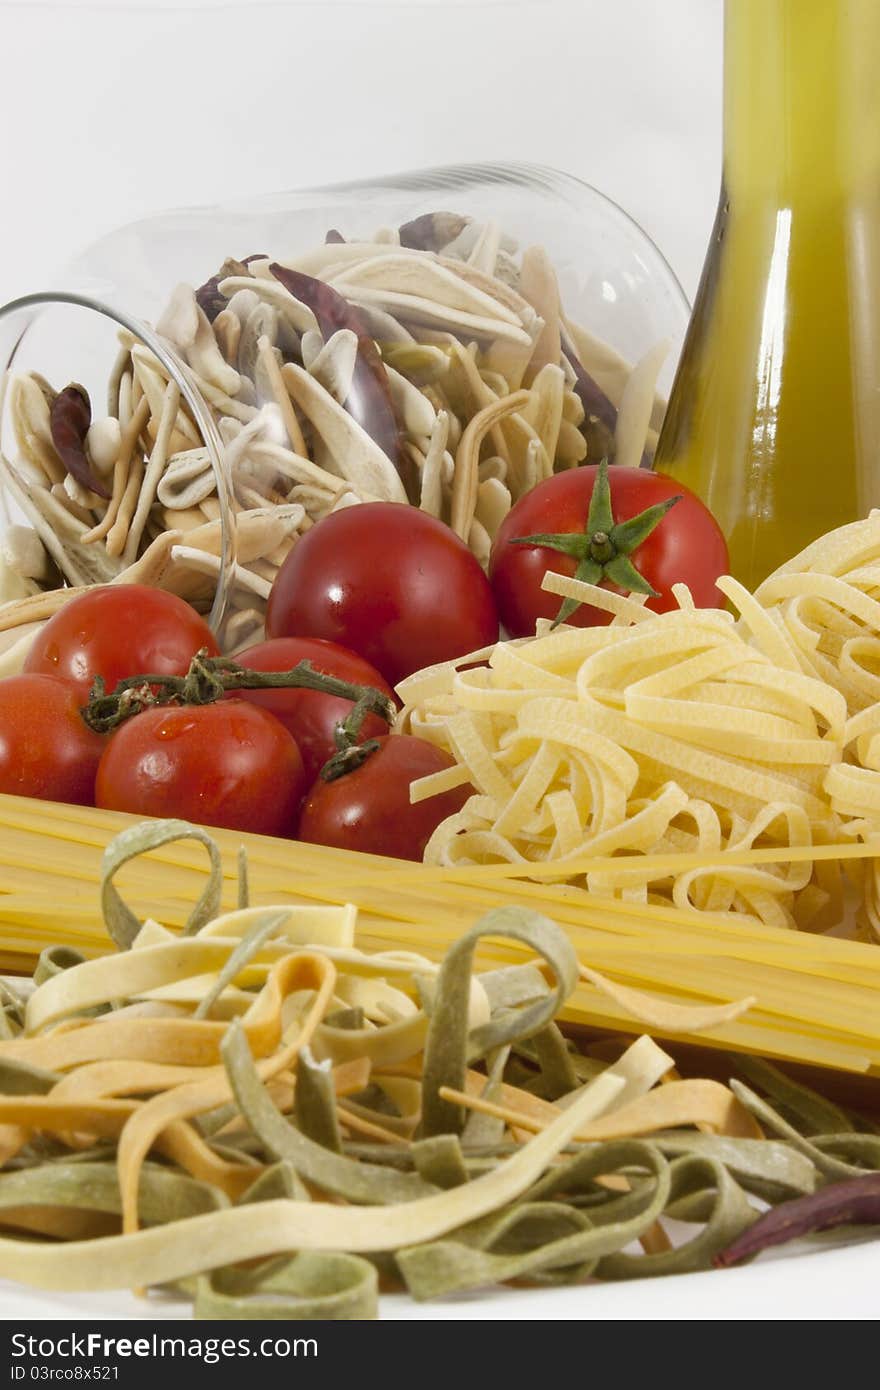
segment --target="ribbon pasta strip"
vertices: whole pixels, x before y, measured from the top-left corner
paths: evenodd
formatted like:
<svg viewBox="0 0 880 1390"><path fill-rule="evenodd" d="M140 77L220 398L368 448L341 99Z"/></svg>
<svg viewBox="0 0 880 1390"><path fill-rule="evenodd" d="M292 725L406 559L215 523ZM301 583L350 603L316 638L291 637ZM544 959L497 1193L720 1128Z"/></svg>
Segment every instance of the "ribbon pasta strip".
<svg viewBox="0 0 880 1390"><path fill-rule="evenodd" d="M846 874L842 866L852 842L877 843L880 825L880 512L816 541L767 579L753 596L729 576L718 584L739 615L697 608L679 586L679 612L652 615L630 601L559 575L545 576L547 590L609 610L614 618L607 628L549 630L540 625L537 639L495 647L485 668L458 670L459 663L416 674L401 686L412 730L447 747L476 791L460 814L439 827L426 857L439 865L507 866L521 873L558 864L591 887L635 901L671 900L677 907L747 914L769 924L823 932L842 923L853 877L859 892L857 931L867 939L880 940L880 873L874 853L859 872ZM735 857L755 847L806 851L788 870ZM683 854L678 872L658 873L645 859ZM589 861L610 854L636 861L606 869ZM432 794L428 778L414 796ZM810 859L810 847L833 854Z"/></svg>
<svg viewBox="0 0 880 1390"><path fill-rule="evenodd" d="M182 937L152 916L133 931L133 912L116 890L103 896L108 928L121 942L117 954L89 961L68 947L42 954L32 990L6 985L0 1067L0 1274L44 1288L101 1289L171 1284L192 1297L195 1317L362 1318L377 1316L379 1275L420 1300L510 1279L554 1283L706 1268L759 1217L757 1205L807 1196L843 1174L880 1170L880 1141L848 1114L761 1062L730 1081L678 1075L671 1056L647 1036L592 1056L564 1037L555 1023L586 971L565 931L546 917L515 903L490 911L459 938L440 963L402 948L369 953L354 944L357 924L351 907L247 906L198 922ZM114 875L140 845L154 849L184 828L151 824L110 845L106 861ZM520 953L518 962L479 967L482 949L505 941ZM220 903L221 858L211 844L212 874L199 899ZM663 1225L667 1216L697 1224L693 1238L677 1246ZM688 1015L704 1029L714 1021L693 1008ZM630 990L636 1012L650 1002Z"/></svg>
<svg viewBox="0 0 880 1390"><path fill-rule="evenodd" d="M556 864L597 893L643 904L659 899L684 910L741 913L771 926L816 927L818 917L839 909L839 900L816 884L811 861L788 865L735 864L727 854L764 846L800 849L841 839L842 823L825 791L825 777L841 762L847 711L843 694L813 677L782 671L751 643L727 614L686 609L644 618L628 629L614 627L551 631L515 648L499 643L483 668L436 670L427 689L422 672L401 685L407 726L451 751L476 791L462 811L439 826L426 851L426 862L457 868L498 863L528 868ZM601 590L549 575L547 587L602 603ZM696 866L674 871L674 855L699 856ZM649 860L669 855L673 870L654 870ZM569 869L576 858L587 867L577 876Z"/></svg>

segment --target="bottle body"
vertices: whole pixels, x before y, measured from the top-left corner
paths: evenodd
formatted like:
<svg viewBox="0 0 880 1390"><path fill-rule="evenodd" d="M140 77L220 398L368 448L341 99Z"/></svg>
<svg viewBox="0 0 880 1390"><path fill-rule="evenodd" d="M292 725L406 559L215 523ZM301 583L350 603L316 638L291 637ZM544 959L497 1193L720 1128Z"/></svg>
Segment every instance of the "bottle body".
<svg viewBox="0 0 880 1390"><path fill-rule="evenodd" d="M728 0L725 24L725 147L721 197L704 270L657 454L657 467L692 487L710 507L728 538L733 574L751 587L817 536L880 505L880 97L869 67L880 45L880 7L871 0Z"/></svg>

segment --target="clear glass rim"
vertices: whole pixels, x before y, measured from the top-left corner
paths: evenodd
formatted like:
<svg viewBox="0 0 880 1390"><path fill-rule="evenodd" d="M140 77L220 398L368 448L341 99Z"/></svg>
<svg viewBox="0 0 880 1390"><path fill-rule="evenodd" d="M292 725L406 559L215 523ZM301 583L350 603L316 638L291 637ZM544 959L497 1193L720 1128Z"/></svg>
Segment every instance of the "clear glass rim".
<svg viewBox="0 0 880 1390"><path fill-rule="evenodd" d="M26 316L26 321L0 366L4 380L13 365L16 352L38 311L55 305L64 305L91 311L112 321L132 334L152 352L178 387L182 397L191 411L208 453L220 503L220 572L212 606L206 620L215 634L219 632L227 609L231 574L234 562L235 520L225 462L225 450L217 425L187 366L173 348L146 323L94 297L64 290L47 290L27 294L0 305L0 324L19 315Z"/></svg>
<svg viewBox="0 0 880 1390"><path fill-rule="evenodd" d="M643 241L668 279L670 292L678 302L685 324L690 317L692 305L676 273L663 252L645 228L623 207L606 193L584 179L548 165L514 161L478 161L434 166L321 184L313 184L218 200L209 203L184 205L160 210L113 229L113 234L132 227L149 227L151 222L173 216L186 217L213 211L227 211L237 214L284 208L287 204L321 195L342 195L369 190L410 191L441 191L459 186L473 187L481 184L518 186L546 194L554 194L569 202L586 194L602 203ZM87 247L82 247L73 262L102 243L103 237L99 237Z"/></svg>
<svg viewBox="0 0 880 1390"><path fill-rule="evenodd" d="M404 171L362 179L348 180L288 191L292 194L328 192L332 193L362 190L375 186L400 190L441 189L458 184L470 185L503 183L536 189L564 196L566 189L585 191L605 204L635 229L650 247L667 272L688 316L692 306L676 273L663 252L641 223L617 201L588 181L549 165L515 161L490 161L433 166L420 170Z"/></svg>

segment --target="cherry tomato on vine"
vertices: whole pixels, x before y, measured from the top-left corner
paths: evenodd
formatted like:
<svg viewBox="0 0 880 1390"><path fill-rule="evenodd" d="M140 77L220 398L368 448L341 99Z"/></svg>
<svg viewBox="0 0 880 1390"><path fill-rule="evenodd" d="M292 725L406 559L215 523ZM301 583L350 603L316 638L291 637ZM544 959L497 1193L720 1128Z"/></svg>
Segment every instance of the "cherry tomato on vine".
<svg viewBox="0 0 880 1390"><path fill-rule="evenodd" d="M331 514L305 533L286 558L276 578L269 598L266 626L269 637L310 636L331 640L360 654L394 684L420 668L457 657L497 641L498 617L489 584L473 554L448 526L414 507L379 502L356 505Z"/></svg>
<svg viewBox="0 0 880 1390"><path fill-rule="evenodd" d="M243 701L224 699L208 705L154 706L127 720L111 735L97 770L96 803L99 807L143 815L180 818L210 825L285 837L292 831L307 783L298 749L290 733L269 713Z"/></svg>
<svg viewBox="0 0 880 1390"><path fill-rule="evenodd" d="M236 696L269 711L290 731L298 746L309 785L317 779L321 769L336 751L334 731L354 707L351 701L317 691L280 688L262 691L240 690ZM393 700L393 691L380 673L360 656L332 642L316 638L278 638L260 644L238 654L235 661L250 670L283 672L292 669L301 661L308 660L315 671L330 675L357 685L374 687ZM368 715L361 726L359 742L388 733L387 722L375 715Z"/></svg>
<svg viewBox="0 0 880 1390"><path fill-rule="evenodd" d="M80 702L73 687L55 677L36 674L22 674L0 680L0 792L56 801L87 805L93 804L96 771L107 740L86 727L79 713Z"/></svg>
<svg viewBox="0 0 880 1390"><path fill-rule="evenodd" d="M378 739L379 747L360 766L329 782L318 780L308 793L300 819L297 838L307 842L421 862L429 837L443 820L459 811L474 790L469 784L410 805L409 788L414 780L453 766L454 760L444 751L418 737L392 734Z"/></svg>
<svg viewBox="0 0 880 1390"><path fill-rule="evenodd" d="M716 586L717 577L728 572L728 554L724 537L713 516L697 496L679 482L644 469L599 465L584 466L549 477L521 498L510 511L498 531L490 556L489 575L502 623L512 637L532 635L538 618L555 619L584 627L609 623L611 614L588 604L579 605L542 590L541 583L547 570L584 579L619 593L641 592L650 594L646 606L661 613L677 606L671 591L673 583L687 584L698 607L723 606L724 598Z"/></svg>
<svg viewBox="0 0 880 1390"><path fill-rule="evenodd" d="M108 691L112 691L119 680L143 673L166 675L186 674L192 656L204 646L212 656L218 654L218 647L206 622L188 603L173 594L144 585L112 585L97 587L67 602L36 635L25 663L26 672L59 676L75 687L81 704L86 704L95 675L102 675Z"/></svg>

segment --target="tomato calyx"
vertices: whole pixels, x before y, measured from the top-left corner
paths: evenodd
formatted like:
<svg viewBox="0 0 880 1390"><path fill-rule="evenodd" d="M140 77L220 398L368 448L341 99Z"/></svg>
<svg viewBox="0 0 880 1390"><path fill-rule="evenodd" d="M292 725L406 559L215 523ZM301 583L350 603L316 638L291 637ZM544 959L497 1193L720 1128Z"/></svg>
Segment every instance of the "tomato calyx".
<svg viewBox="0 0 880 1390"><path fill-rule="evenodd" d="M381 691L371 686L356 684L315 670L307 658L289 670L280 672L248 670L229 658L212 657L204 647L192 659L186 676L143 674L124 679L108 694L100 676L95 679L88 704L79 712L88 727L98 733L110 733L131 717L155 706L209 705L230 691L294 688L316 691L354 702L351 711L335 730L336 752L320 772L323 780L332 780L359 765L380 746L375 739L358 744L360 729L369 714L377 715L390 725L397 714L393 702Z"/></svg>
<svg viewBox="0 0 880 1390"><path fill-rule="evenodd" d="M540 533L510 539L510 544L546 547L576 559L575 579L595 585L605 578L626 590L657 598L657 592L631 561L630 555L646 540L670 509L681 499L680 494L650 507L626 521L617 524L614 519L607 458L600 463L590 502L585 529L580 533ZM553 621L553 627L565 622L582 602L573 598L565 598Z"/></svg>

